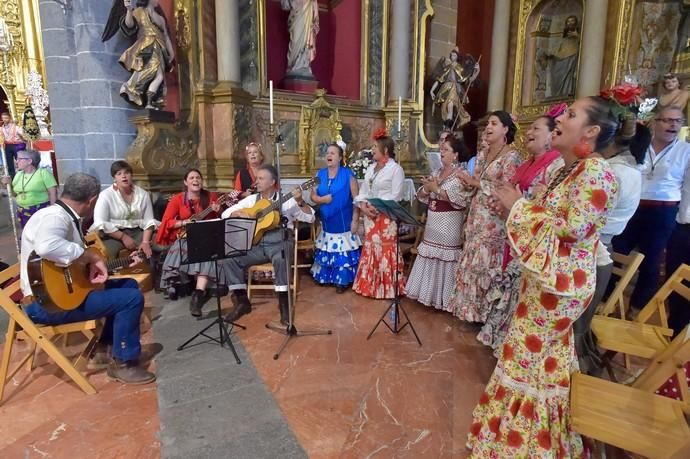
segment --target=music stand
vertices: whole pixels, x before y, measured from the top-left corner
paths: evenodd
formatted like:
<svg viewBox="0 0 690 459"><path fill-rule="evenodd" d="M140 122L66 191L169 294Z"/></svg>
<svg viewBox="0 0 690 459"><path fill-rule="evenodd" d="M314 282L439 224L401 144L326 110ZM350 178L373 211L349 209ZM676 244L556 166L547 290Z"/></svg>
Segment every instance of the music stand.
<svg viewBox="0 0 690 459"><path fill-rule="evenodd" d="M245 255L251 247L257 220L240 218L230 218L226 219L206 220L186 224L187 242L187 255L185 260L181 252L181 264L188 264L212 261L215 265L216 279L216 287L218 287L219 275L218 260ZM217 343L222 347L227 343L234 356L237 363L242 363L230 339L230 332L222 316L220 295L216 293L217 315L215 320L177 348L180 352L198 337L203 336ZM206 334L207 330L218 323L219 333L219 338ZM230 325L245 329L247 328L234 322Z"/></svg>
<svg viewBox="0 0 690 459"><path fill-rule="evenodd" d="M386 215L391 219L395 221L397 226L396 237L396 259L395 282L394 286L395 292L394 298L390 305L384 312L367 337L368 341L378 327L382 322L393 334L399 334L405 327L409 325L420 347L422 344L407 313L402 305L399 288L399 281L400 269L398 260L400 256L400 229L401 223L417 226L421 226L421 223L414 218L410 213L395 201L372 198L367 201L380 212ZM385 320L386 316L392 308L392 326ZM399 311L401 311L405 317L405 323L400 326L400 316Z"/></svg>

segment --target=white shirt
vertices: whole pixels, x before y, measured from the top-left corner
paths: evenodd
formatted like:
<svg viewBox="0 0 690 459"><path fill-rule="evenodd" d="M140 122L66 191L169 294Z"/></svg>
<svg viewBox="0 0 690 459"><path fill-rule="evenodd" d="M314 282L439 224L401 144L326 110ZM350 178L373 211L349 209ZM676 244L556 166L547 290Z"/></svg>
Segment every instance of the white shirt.
<svg viewBox="0 0 690 459"><path fill-rule="evenodd" d="M147 191L142 188L135 185L131 204L126 203L120 192L113 186L108 187L100 193L94 210L94 222L89 231L101 230L107 234L117 231L123 228L140 228L144 230L150 227L157 227L160 223L154 219L152 205L150 197Z"/></svg>
<svg viewBox="0 0 690 459"><path fill-rule="evenodd" d="M614 205L608 216L606 225L600 231L601 242L597 250L597 266L605 266L613 262L606 248L602 242L610 243L613 237L622 233L637 209L640 200L642 176L634 158L628 151L607 160L608 164L615 174L619 189L614 201Z"/></svg>
<svg viewBox="0 0 690 459"><path fill-rule="evenodd" d="M690 224L690 174L687 174L685 179L683 185L677 218L677 222L681 224Z"/></svg>
<svg viewBox="0 0 690 459"><path fill-rule="evenodd" d="M37 255L58 264L67 266L83 254L84 248L81 237L70 215L58 205L52 205L36 212L29 220L22 232L20 262L20 283L22 291L25 296L32 295L27 269L27 265L30 254L35 251ZM81 222L81 218L70 208L75 217Z"/></svg>
<svg viewBox="0 0 690 459"><path fill-rule="evenodd" d="M658 153L654 151L651 144L648 148L644 163L641 167L643 177L641 199L663 201L681 201L681 191L684 181L690 180L690 144L676 138L671 144ZM652 172L652 164L654 167Z"/></svg>
<svg viewBox="0 0 690 459"><path fill-rule="evenodd" d="M370 198L377 198L385 200L401 201L403 197L403 185L405 178L404 172L401 166L392 159L389 159L382 169L377 172L374 171L376 164L370 165L365 174L364 180L357 196L354 200L355 203L363 202Z"/></svg>
<svg viewBox="0 0 690 459"><path fill-rule="evenodd" d="M296 220L311 223L315 220L313 208L309 207L310 213L307 213L302 210L294 198L291 198L282 205L282 214L288 218L288 228L294 228L293 221ZM262 199L258 193L249 196L243 199L236 204L226 209L222 214L222 218L229 218L232 213L236 211L253 207L256 203L258 199ZM272 200L276 200L277 196L277 192L272 198Z"/></svg>

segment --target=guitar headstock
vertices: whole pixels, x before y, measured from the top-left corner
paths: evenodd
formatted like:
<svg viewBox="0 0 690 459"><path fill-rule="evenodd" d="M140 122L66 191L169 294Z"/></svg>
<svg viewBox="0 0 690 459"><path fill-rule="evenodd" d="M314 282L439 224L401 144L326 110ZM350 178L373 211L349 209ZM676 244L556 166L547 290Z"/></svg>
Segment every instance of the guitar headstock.
<svg viewBox="0 0 690 459"><path fill-rule="evenodd" d="M314 187L319 185L320 181L320 179L317 175L301 184L299 188L303 191L308 190Z"/></svg>

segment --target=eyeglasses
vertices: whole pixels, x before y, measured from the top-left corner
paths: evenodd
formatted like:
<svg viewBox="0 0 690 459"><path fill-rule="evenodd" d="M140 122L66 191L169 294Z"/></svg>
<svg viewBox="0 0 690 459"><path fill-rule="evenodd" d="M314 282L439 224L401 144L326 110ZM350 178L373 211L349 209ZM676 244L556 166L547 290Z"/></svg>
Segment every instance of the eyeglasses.
<svg viewBox="0 0 690 459"><path fill-rule="evenodd" d="M655 118L656 121L658 121L662 122L666 124L683 124L686 120L682 118Z"/></svg>

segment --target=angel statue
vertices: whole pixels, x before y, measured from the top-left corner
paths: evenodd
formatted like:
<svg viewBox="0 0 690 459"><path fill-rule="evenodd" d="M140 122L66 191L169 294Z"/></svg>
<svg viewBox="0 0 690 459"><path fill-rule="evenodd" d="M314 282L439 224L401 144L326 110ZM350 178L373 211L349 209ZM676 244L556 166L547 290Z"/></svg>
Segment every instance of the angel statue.
<svg viewBox="0 0 690 459"><path fill-rule="evenodd" d="M315 59L316 53L316 36L319 31L319 27L318 4L317 0L281 0L281 6L283 10L290 11L288 19L288 24L290 39L288 53L288 75L292 75L312 77L311 62Z"/></svg>
<svg viewBox="0 0 690 459"><path fill-rule="evenodd" d="M119 63L133 74L120 88L120 95L129 102L139 107L162 109L165 104L166 87L165 82L165 72L172 70L175 53L170 37L166 18L158 0L114 0L102 37L104 42L113 37L119 29L126 37L136 37L134 44L123 52L119 59Z"/></svg>
<svg viewBox="0 0 690 459"><path fill-rule="evenodd" d="M434 82L430 91L430 95L433 102L432 114L438 104L440 106L444 127L451 131L461 128L472 119L463 106L469 102L467 95L468 90L480 71L479 63L470 55L462 56L457 46L450 52L449 57L440 59L433 72ZM463 62L460 61L463 56Z"/></svg>

